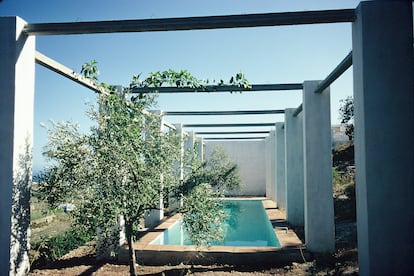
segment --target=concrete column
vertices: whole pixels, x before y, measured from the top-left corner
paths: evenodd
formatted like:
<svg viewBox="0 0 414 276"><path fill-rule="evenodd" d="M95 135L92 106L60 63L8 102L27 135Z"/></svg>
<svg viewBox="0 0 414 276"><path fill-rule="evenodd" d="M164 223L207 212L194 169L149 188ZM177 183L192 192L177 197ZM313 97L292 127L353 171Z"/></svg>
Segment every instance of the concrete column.
<svg viewBox="0 0 414 276"><path fill-rule="evenodd" d="M32 178L32 162L33 126L35 57L35 37L29 37L21 32L26 22L16 17L0 17L0 99L0 187L0 275L27 275L29 270L29 261L28 257L29 249L30 197L30 189Z"/></svg>
<svg viewBox="0 0 414 276"><path fill-rule="evenodd" d="M199 137L195 139L197 139L197 155L199 159L203 162L204 160L204 141L203 137Z"/></svg>
<svg viewBox="0 0 414 276"><path fill-rule="evenodd" d="M184 139L184 153L183 172L184 178L190 174L191 172L191 167L192 163L195 153L194 149L195 135L193 131L191 131L185 134L189 135Z"/></svg>
<svg viewBox="0 0 414 276"><path fill-rule="evenodd" d="M304 155L303 150L303 121L302 112L295 117L293 116L295 109L285 109L285 171L286 193L286 217L289 224L296 226L304 226L304 170L303 159Z"/></svg>
<svg viewBox="0 0 414 276"><path fill-rule="evenodd" d="M184 137L185 139L184 135L183 126L180 122L179 124L174 124L174 125L176 129L176 133L179 137L180 141L180 159L177 164L177 168L179 172L179 179L181 182L184 181ZM177 207L182 207L183 205L183 198L180 198L178 202L176 203L178 204Z"/></svg>
<svg viewBox="0 0 414 276"><path fill-rule="evenodd" d="M126 243L125 222L123 215L120 215L119 218L118 223L112 227L109 233L109 236L103 235L102 234L101 228L98 227L96 230L96 246L95 244L96 252L96 260L103 260L114 259L119 255L122 250L122 246Z"/></svg>
<svg viewBox="0 0 414 276"><path fill-rule="evenodd" d="M305 239L307 247L310 251L317 252L333 252L335 245L334 217L333 200L332 175L331 138L330 105L330 92L328 87L322 94L315 94L314 91L318 85L319 81L306 81L303 85L303 112L304 152L304 189L305 199L304 203L305 209Z"/></svg>
<svg viewBox="0 0 414 276"><path fill-rule="evenodd" d="M268 149L267 149L269 156L269 170L268 174L269 181L268 185L267 190L270 193L266 196L275 202L277 201L276 194L276 148L275 150L276 144L276 135L275 130L271 130L268 137Z"/></svg>
<svg viewBox="0 0 414 276"><path fill-rule="evenodd" d="M357 17L353 25L353 63L355 118L355 139L357 218L359 264L361 275L411 275L413 270L414 250L414 146L412 136L414 132L413 34L412 7L411 1L369 1L360 3L356 11Z"/></svg>
<svg viewBox="0 0 414 276"><path fill-rule="evenodd" d="M266 191L266 198L270 198L270 138L271 140L270 136L269 136L265 138L265 173Z"/></svg>
<svg viewBox="0 0 414 276"><path fill-rule="evenodd" d="M183 128L181 123L179 124L174 124L174 125L176 128L176 132L180 139L180 151L181 149L179 164L176 166L178 166L179 174L179 179L182 180L184 179L184 171L183 167L184 157L184 133Z"/></svg>
<svg viewBox="0 0 414 276"><path fill-rule="evenodd" d="M146 212L145 219L144 218L145 227L151 227L158 224L164 217L164 202L163 198L164 196L162 192L163 188L163 176L161 173L160 178L160 184L162 188L161 187L160 197L157 205L156 208ZM159 127L160 125L160 132L164 131L163 130L164 124L164 117L161 115L163 114L162 110L152 110L151 113L156 114L154 115L160 116Z"/></svg>
<svg viewBox="0 0 414 276"><path fill-rule="evenodd" d="M195 134L194 131L190 131L189 133L188 131L188 139L186 141L186 146L185 144L186 150L188 150L194 151L195 138Z"/></svg>
<svg viewBox="0 0 414 276"><path fill-rule="evenodd" d="M286 193L285 170L285 136L284 123L279 121L276 125L276 183L277 207L280 209L286 209Z"/></svg>

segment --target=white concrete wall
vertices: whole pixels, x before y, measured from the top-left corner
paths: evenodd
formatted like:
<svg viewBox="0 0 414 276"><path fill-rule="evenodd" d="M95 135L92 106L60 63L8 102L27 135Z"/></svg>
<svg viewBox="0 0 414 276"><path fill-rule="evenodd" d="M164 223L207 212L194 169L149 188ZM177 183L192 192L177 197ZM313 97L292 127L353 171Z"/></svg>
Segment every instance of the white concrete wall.
<svg viewBox="0 0 414 276"><path fill-rule="evenodd" d="M413 70L414 66L413 51L413 26L411 1L364 1L357 7L357 18L353 25L353 68L355 115L356 200L357 214L358 248L360 275L412 275L414 254L414 172L414 147L412 135L414 131L414 93Z"/></svg>
<svg viewBox="0 0 414 276"><path fill-rule="evenodd" d="M34 83L35 69L34 59L35 55L35 37L29 37L22 32L26 22L16 17L0 17L0 92L1 96L0 105L0 120L1 124L0 135L0 235L0 275L26 275L29 270L29 243L30 233L29 229L30 217L30 195L32 160L31 156L33 136Z"/></svg>
<svg viewBox="0 0 414 276"><path fill-rule="evenodd" d="M238 193L232 195L253 196L266 196L266 176L265 153L265 141L263 140L257 141L253 140L251 141L205 141L205 157L208 161L208 157L213 151L216 146L221 146L232 160L238 165L239 173L242 183L241 189Z"/></svg>

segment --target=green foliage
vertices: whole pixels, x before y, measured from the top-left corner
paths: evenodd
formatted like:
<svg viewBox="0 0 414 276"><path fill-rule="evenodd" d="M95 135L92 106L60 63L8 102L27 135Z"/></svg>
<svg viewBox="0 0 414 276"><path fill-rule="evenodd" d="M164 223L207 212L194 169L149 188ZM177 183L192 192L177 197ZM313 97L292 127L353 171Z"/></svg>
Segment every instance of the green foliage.
<svg viewBox="0 0 414 276"><path fill-rule="evenodd" d="M92 240L94 236L89 233L85 232L80 228L75 227L70 230L66 232L58 234L59 235L48 237L44 237L37 242L31 244L31 261L33 267L37 267L45 265L58 259L72 250L77 248Z"/></svg>
<svg viewBox="0 0 414 276"><path fill-rule="evenodd" d="M184 197L182 212L184 214L183 219L183 225L189 234L189 238L194 245L201 246L210 246L213 241L220 241L224 239L223 222L226 217L224 210L223 201L219 199L222 195L219 191L214 191L211 185L204 183L196 186L192 190L188 195Z"/></svg>
<svg viewBox="0 0 414 276"><path fill-rule="evenodd" d="M334 167L332 168L332 172L333 184L335 185L339 185L340 180L340 176L338 170Z"/></svg>
<svg viewBox="0 0 414 276"><path fill-rule="evenodd" d="M232 85L235 85L239 87L241 87L247 89L251 88L251 86L245 76L242 72L235 74L235 77L231 77L230 81L228 82Z"/></svg>
<svg viewBox="0 0 414 276"><path fill-rule="evenodd" d="M144 108L148 107L148 103L137 99L132 100L112 94L107 96L101 96L99 109L91 110L88 114L97 124L88 135L82 135L72 123L61 123L55 124L53 129L49 130L49 141L45 155L55 162L43 175L39 190L50 204L58 204L65 200L73 201L77 207L74 216L84 225L88 225L92 228L100 227L105 230L111 225L115 224L120 214L124 215L125 219L132 222L139 219L145 211L155 206L159 199L161 186L166 186L175 184L166 181L161 184L161 175L165 175L165 179L172 181L174 172L172 168L178 152L178 141L176 136L169 134L160 134L160 117L148 112L144 112Z"/></svg>
<svg viewBox="0 0 414 276"><path fill-rule="evenodd" d="M85 170L91 157L91 154L86 145L86 136L80 134L77 124L69 122L62 122L56 123L52 122L52 128L48 129L48 136L49 138L43 155L53 164L37 176L39 182L38 191L40 198L47 201L52 207L56 207L61 203L68 199L72 200L76 200L84 195L79 193L78 189L82 189L85 184L84 178L88 177L89 172Z"/></svg>
<svg viewBox="0 0 414 276"><path fill-rule="evenodd" d="M202 82L196 78L189 72L185 70L175 71L171 69L164 71L159 71L150 73L148 77L141 81L139 79L140 75L133 76L132 87L160 87L163 85L173 86L180 87L191 87L196 88L201 86Z"/></svg>
<svg viewBox="0 0 414 276"><path fill-rule="evenodd" d="M195 77L189 72L186 70L175 71L170 69L165 71L159 71L151 73L148 77L142 80L140 78L141 75L134 75L130 87L131 89L140 87L155 88L162 87L163 85L175 87L188 87L193 88L197 91L207 91L207 85L212 84L214 91L214 86L223 86L227 84L246 89L252 88L245 76L242 72L238 73L230 78L230 79L227 83L221 79L216 82L215 80L211 81L207 79L205 80L200 80ZM153 90L149 90L149 92L157 90L155 89ZM142 97L144 95L139 95Z"/></svg>
<svg viewBox="0 0 414 276"><path fill-rule="evenodd" d="M94 81L97 81L98 79L99 71L97 66L97 62L96 60L92 60L88 63L84 63L81 68L81 74L85 77Z"/></svg>
<svg viewBox="0 0 414 276"><path fill-rule="evenodd" d="M343 124L346 126L346 134L349 138L349 140L352 140L354 135L354 126L353 122L354 116L354 102L352 97L348 96L347 98L340 100L341 105L339 111L341 122Z"/></svg>
<svg viewBox="0 0 414 276"><path fill-rule="evenodd" d="M209 246L215 241L223 241L224 235L223 224L226 218L224 210L224 204L222 200L227 189L232 190L239 189L241 180L238 175L237 169L237 165L232 162L222 148L217 147L206 162L201 162L198 158L196 154L193 154L193 159L191 163L191 170L177 190L177 194L183 195L183 206L180 211L183 215L183 225L187 232L192 243L198 246Z"/></svg>

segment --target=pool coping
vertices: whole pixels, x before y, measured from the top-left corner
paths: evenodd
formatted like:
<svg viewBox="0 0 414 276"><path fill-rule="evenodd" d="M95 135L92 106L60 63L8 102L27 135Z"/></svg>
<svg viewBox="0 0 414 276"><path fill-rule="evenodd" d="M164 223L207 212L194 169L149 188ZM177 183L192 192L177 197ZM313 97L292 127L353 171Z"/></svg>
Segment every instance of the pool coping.
<svg viewBox="0 0 414 276"><path fill-rule="evenodd" d="M282 253L284 257L291 258L295 261L303 257L305 250L305 246L292 229L288 229L284 212L276 208L276 202L262 197L244 197L240 198L234 197L225 199L238 200L261 200L269 220L280 243L281 247L263 247L241 246L223 246L197 247L193 245L163 245L149 244L154 240L165 230L171 226L181 218L181 214L176 214L166 218L157 226L147 230L145 234L133 245L136 252L138 262L145 263L151 263L158 264L166 261L170 263L185 259L185 260L192 259L198 254L213 256L214 263L218 263L222 258L226 263L230 261L230 255L231 258L243 255L250 255L250 261L253 253L265 256L266 255L278 254L279 258ZM169 254L170 259L166 260L166 254ZM296 256L298 252L300 255Z"/></svg>

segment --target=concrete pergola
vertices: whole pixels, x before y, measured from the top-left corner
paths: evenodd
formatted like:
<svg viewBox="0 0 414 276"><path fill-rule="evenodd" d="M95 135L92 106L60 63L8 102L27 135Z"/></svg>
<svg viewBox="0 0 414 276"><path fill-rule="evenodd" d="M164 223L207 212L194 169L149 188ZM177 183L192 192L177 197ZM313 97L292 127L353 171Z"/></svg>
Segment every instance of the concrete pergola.
<svg viewBox="0 0 414 276"><path fill-rule="evenodd" d="M412 1L363 1L356 9L321 11L159 19L115 21L29 24L17 17L0 17L0 89L2 96L0 103L0 165L0 232L0 274L25 274L28 268L28 251L29 203L31 176L31 150L33 137L34 64L43 58L35 49L35 37L41 35L188 30L347 22L352 23L352 58L354 82L356 187L359 267L361 275L408 275L412 270L412 262L414 255L414 172L414 147L411 137L414 131L413 32ZM285 146L285 185L274 189L286 189L286 200L288 217L300 217L300 207L289 213L289 201L301 202L300 198L294 198L303 188L304 220L307 249L317 252L332 251L334 244L331 174L329 83L316 81L304 81L302 85L303 91L303 103L298 109L285 109L285 122L277 125L269 137L291 137ZM268 143L269 150L284 146L277 143L284 138ZM79 82L83 82L72 72L67 72L68 76ZM270 194L277 195L277 191L270 190ZM279 162L277 157L273 163Z"/></svg>

